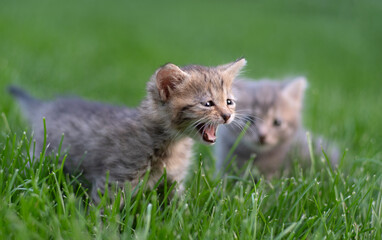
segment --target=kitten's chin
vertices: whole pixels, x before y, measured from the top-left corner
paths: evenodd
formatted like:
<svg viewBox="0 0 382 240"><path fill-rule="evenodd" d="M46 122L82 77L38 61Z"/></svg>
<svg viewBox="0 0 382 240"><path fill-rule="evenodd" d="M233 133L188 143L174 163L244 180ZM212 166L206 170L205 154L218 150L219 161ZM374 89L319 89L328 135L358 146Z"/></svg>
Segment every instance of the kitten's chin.
<svg viewBox="0 0 382 240"><path fill-rule="evenodd" d="M256 151L261 152L268 152L272 150L273 150L274 146L272 145L266 144L260 145L256 144L255 146L254 144L254 149L255 147Z"/></svg>
<svg viewBox="0 0 382 240"><path fill-rule="evenodd" d="M206 140L202 139L201 142L206 145L214 145L216 141L214 142L204 141Z"/></svg>

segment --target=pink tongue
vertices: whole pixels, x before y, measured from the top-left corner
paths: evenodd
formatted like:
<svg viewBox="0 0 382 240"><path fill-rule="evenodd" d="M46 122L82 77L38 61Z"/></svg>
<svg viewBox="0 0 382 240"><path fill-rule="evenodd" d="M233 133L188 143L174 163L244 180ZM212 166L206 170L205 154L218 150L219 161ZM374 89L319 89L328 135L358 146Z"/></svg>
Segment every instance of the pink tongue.
<svg viewBox="0 0 382 240"><path fill-rule="evenodd" d="M204 127L203 139L206 141L211 142L215 142L216 138L215 131L215 127L210 125L209 125Z"/></svg>

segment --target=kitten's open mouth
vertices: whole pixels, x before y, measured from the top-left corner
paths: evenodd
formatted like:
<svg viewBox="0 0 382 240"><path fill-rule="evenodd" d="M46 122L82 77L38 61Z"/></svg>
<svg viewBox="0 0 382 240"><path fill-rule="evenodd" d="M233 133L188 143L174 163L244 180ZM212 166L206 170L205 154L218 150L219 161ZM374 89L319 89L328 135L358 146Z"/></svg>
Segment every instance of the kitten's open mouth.
<svg viewBox="0 0 382 240"><path fill-rule="evenodd" d="M203 140L208 143L212 144L215 143L216 139L216 134L217 126L209 124L201 123L196 126L196 128L201 135Z"/></svg>

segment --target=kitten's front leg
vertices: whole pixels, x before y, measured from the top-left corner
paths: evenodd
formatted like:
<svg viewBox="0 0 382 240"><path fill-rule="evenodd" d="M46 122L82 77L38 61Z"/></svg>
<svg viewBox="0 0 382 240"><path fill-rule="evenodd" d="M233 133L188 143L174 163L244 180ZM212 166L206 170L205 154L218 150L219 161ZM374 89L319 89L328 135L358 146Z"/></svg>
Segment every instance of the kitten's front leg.
<svg viewBox="0 0 382 240"><path fill-rule="evenodd" d="M100 176L92 182L92 185L90 195L92 199L96 206L97 205L100 203L101 199L99 193L99 192L103 195L105 191L106 177L104 176Z"/></svg>

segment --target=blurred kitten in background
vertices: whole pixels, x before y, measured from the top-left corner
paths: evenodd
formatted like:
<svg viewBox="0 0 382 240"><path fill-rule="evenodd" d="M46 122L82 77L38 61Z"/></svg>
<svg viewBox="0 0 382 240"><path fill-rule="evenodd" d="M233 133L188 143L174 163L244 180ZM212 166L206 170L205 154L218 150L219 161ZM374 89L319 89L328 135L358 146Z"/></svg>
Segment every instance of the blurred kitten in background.
<svg viewBox="0 0 382 240"><path fill-rule="evenodd" d="M230 169L241 169L249 160L253 160L253 164L264 175L269 178L283 170L289 168L292 160L299 160L303 165L310 162L310 157L306 131L302 125L301 120L301 114L303 105L304 93L308 83L304 77L298 77L288 81L272 81L268 80L254 81L242 79L238 79L234 84L234 92L237 97L236 103L237 107L236 111L237 115L236 119L232 125L219 128L217 145L215 147L215 155L217 159L217 170L223 173ZM322 145L333 166L338 162L338 150L333 146L329 146L329 143L318 137L313 137L313 150L316 155L322 155L321 146ZM245 134L231 156L227 156L246 123L250 124ZM228 168L231 161L233 166Z"/></svg>

